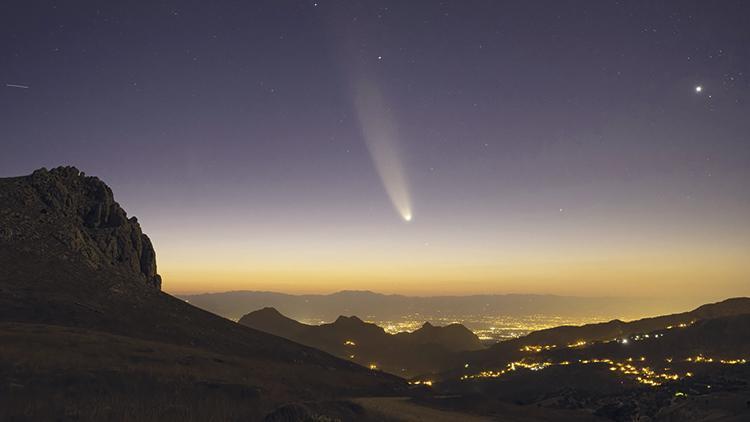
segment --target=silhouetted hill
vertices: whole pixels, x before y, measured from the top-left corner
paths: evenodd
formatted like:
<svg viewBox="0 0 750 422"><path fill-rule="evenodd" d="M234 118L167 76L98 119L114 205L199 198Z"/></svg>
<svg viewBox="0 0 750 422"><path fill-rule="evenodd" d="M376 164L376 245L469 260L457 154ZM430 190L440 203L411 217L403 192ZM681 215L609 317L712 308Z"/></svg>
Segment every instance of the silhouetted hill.
<svg viewBox="0 0 750 422"><path fill-rule="evenodd" d="M303 332L307 326L283 315L274 308L268 307L252 312L252 318L253 324L249 324L240 322L240 324L248 326L267 332L272 332L259 327L273 327L279 336L289 338Z"/></svg>
<svg viewBox="0 0 750 422"><path fill-rule="evenodd" d="M82 420L189 420L232 419L255 420L286 402L331 400L346 395L391 394L403 388L402 381L392 376L367 369L319 351L232 322L192 306L160 291L154 250L135 218L130 218L114 200L111 190L102 182L71 167L37 171L30 176L0 179L0 335L3 339L0 358L0 394L0 419L49 420L65 415Z"/></svg>
<svg viewBox="0 0 750 422"><path fill-rule="evenodd" d="M482 344L476 335L460 324L454 324L444 327L435 327L429 323L412 333L387 334L383 328L374 324L365 322L355 316L339 316L332 324L308 325L300 323L284 316L273 308L264 308L243 316L238 323L292 340L368 366L375 365L384 371L405 376L435 372L442 369L453 352L483 349Z"/></svg>
<svg viewBox="0 0 750 422"><path fill-rule="evenodd" d="M526 346L544 346L560 348L580 342L592 342L617 339L641 333L647 333L672 327L686 326L696 321L727 316L750 314L750 298L733 298L716 303L703 305L691 311L663 316L642 319L630 322L615 320L604 323L588 324L581 326L562 326L533 332L521 338L498 343L487 349L463 356L461 359L479 363L483 366L501 361L511 360L522 356L520 349ZM456 365L463 364L457 361Z"/></svg>
<svg viewBox="0 0 750 422"><path fill-rule="evenodd" d="M578 326L561 326L532 332L525 336L497 343L486 349L454 355L454 359L449 365L457 372L462 372L462 367L468 363L474 368L487 369L505 365L507 363L528 357L530 353L557 351L564 349L583 349L595 342L601 342L632 337L638 334L645 334L670 328L685 328L697 321L728 316L750 314L750 298L733 298L720 302L701 306L691 311L627 322L616 320L608 322Z"/></svg>
<svg viewBox="0 0 750 422"><path fill-rule="evenodd" d="M463 409L496 406L495 400L545 407L584 409L611 420L744 420L750 415L747 401L750 395L750 298L736 298L699 307L693 311L625 323L619 321L575 327L562 327L536 332L519 339L499 343L486 350L461 354L451 370L432 377L434 388L442 394L474 398L462 404Z"/></svg>
<svg viewBox="0 0 750 422"><path fill-rule="evenodd" d="M731 298L718 303L707 304L688 312L642 319L630 322L616 320L605 323L589 324L578 327L557 327L538 331L526 336L525 341L538 342L535 344L564 344L573 343L580 340L593 341L611 339L621 336L649 332L671 326L677 326L699 320L741 314L750 313L750 298Z"/></svg>
<svg viewBox="0 0 750 422"><path fill-rule="evenodd" d="M411 333L399 333L395 335L398 337L409 337L409 341L419 344L437 344L452 352L479 350L485 349L477 336L470 330L461 324L452 324L441 327L437 327L426 321L423 326Z"/></svg>
<svg viewBox="0 0 750 422"><path fill-rule="evenodd" d="M647 336L638 334L626 336L627 342L617 341L597 342L585 348L565 348L545 353L550 356L559 356L565 359L589 356L611 356L618 357L645 356L650 359L662 359L671 358L679 360L702 355L710 358L727 360L750 357L750 313L736 315L718 316L696 321L688 326L650 331Z"/></svg>

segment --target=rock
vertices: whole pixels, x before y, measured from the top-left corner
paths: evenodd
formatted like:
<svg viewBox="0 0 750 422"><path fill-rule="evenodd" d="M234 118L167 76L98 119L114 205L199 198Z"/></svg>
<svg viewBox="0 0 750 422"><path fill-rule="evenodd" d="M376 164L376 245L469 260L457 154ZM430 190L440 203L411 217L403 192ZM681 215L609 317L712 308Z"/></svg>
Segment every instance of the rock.
<svg viewBox="0 0 750 422"><path fill-rule="evenodd" d="M80 255L92 268L101 268L105 266L113 266L136 275L147 284L157 289L161 289L161 278L157 272L155 251L150 240L142 231L136 217L128 218L126 213L114 199L112 191L106 184L96 177L87 176L74 167L59 167L51 170L43 168L35 171L29 176L21 179L20 190L21 203L28 205L40 203L38 212L45 217L40 220L40 224L47 221L57 227L52 237ZM0 238L10 238L15 234L7 228L0 231ZM28 230L27 237L32 238L33 232Z"/></svg>

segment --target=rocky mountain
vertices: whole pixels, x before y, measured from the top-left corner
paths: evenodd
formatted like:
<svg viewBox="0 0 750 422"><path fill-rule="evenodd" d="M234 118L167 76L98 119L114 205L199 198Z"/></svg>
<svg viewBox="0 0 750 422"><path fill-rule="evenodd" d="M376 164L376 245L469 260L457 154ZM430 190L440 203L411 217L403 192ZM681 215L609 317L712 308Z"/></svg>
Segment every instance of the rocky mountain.
<svg viewBox="0 0 750 422"><path fill-rule="evenodd" d="M69 166L50 170L39 169L29 176L0 179L0 338L0 420L72 420L258 420L291 402L320 403L306 407L322 417L334 416L344 410L337 403L339 397L402 394L404 383L400 379L260 331L245 327L197 308L160 291L154 248L134 217L128 217L104 183Z"/></svg>
<svg viewBox="0 0 750 422"><path fill-rule="evenodd" d="M373 365L387 372L406 377L439 371L455 352L481 350L483 346L477 336L460 323L438 328L427 322L419 329L410 333L389 334L382 328L374 324L365 322L355 316L339 316L332 324L310 325L300 323L283 315L274 308L264 308L244 316L239 320L240 324L286 338L368 366Z"/></svg>
<svg viewBox="0 0 750 422"><path fill-rule="evenodd" d="M60 167L50 171L43 169L36 170L28 177L7 179L3 181L0 198L3 202L0 231L0 239L8 245L19 246L27 250L43 254L48 252L45 247L61 246L66 251L58 257L65 259L73 255L80 259L90 268L97 269L110 267L124 272L157 289L161 288L161 278L157 273L155 251L148 236L142 233L140 225L135 217L128 218L126 213L114 199L111 189L98 178L87 176L74 167ZM60 245L51 246L47 243L57 241Z"/></svg>

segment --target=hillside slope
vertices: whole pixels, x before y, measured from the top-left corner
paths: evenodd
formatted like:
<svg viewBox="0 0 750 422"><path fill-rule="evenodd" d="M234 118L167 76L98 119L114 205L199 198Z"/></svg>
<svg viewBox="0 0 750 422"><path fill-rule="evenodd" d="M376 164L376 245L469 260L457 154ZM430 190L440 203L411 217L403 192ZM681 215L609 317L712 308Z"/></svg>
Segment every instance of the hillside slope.
<svg viewBox="0 0 750 422"><path fill-rule="evenodd" d="M616 325L624 329L616 338L593 340L585 335L602 335L602 325L589 332L588 327L563 327L560 334L551 329L539 336L532 334L524 338L501 343L485 351L464 354L462 363L455 362L452 370L432 377L432 386L442 395L474 398L464 402L460 408L466 410L481 407L496 408L496 400L557 409L586 409L591 413L616 421L635 420L735 421L750 418L750 333L750 313L746 313L747 299L730 299L723 302L707 305L690 312ZM573 343L534 345L539 338L562 338L571 332L588 340ZM684 321L686 317L694 318L673 326L663 324ZM643 331L653 326L659 326L657 330Z"/></svg>
<svg viewBox="0 0 750 422"><path fill-rule="evenodd" d="M70 167L36 171L30 176L0 179L0 331L5 339L0 357L0 375L11 382L1 385L0 419L19 417L34 418L43 410L52 414L64 414L73 402L80 417L159 419L172 415L182 420L196 410L190 419L200 420L195 397L215 397L224 409L241 419L256 419L285 402L305 400L329 400L346 395L391 394L404 388L401 379L365 368L293 342L245 327L194 307L161 291L154 250L134 218L128 218L105 184ZM162 406L144 408L139 405L142 394ZM45 407L28 405L46 396Z"/></svg>
<svg viewBox="0 0 750 422"><path fill-rule="evenodd" d="M703 305L691 311L625 322L617 320L604 323L588 324L580 326L562 326L533 332L520 338L498 343L485 350L463 353L452 363L455 369L459 369L468 362L476 367L489 368L522 358L534 350L550 350L584 346L592 343L627 338L640 334L644 334L667 329L688 327L698 321L750 314L750 298L731 298L720 302Z"/></svg>

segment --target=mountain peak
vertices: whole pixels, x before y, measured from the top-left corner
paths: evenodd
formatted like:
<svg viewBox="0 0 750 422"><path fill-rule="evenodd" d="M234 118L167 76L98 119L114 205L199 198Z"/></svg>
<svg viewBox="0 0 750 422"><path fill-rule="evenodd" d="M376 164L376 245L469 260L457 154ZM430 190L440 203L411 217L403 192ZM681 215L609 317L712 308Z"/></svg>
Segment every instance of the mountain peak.
<svg viewBox="0 0 750 422"><path fill-rule="evenodd" d="M265 307L260 309L253 312L254 313L259 314L274 315L283 316L276 308L272 307Z"/></svg>
<svg viewBox="0 0 750 422"><path fill-rule="evenodd" d="M414 337L425 343L438 343L451 350L457 351L468 350L477 350L483 348L480 339L470 330L461 324L456 323L445 326L435 326L428 321L418 329L412 333Z"/></svg>
<svg viewBox="0 0 750 422"><path fill-rule="evenodd" d="M10 212L4 214L0 225L17 228L11 233L1 234L0 239L16 244L36 245L28 248L47 254L51 248L62 248L60 256L67 256L71 252L94 269L111 268L135 275L147 285L160 290L161 278L157 273L155 251L149 238L143 233L136 217L128 218L126 213L115 200L111 189L100 179L86 175L75 167L65 166L49 170L42 168L35 171L30 176L2 179L3 208Z"/></svg>
<svg viewBox="0 0 750 422"><path fill-rule="evenodd" d="M365 324L363 320L356 316L347 316L341 315L335 320L334 324L338 324L339 325L343 324L350 325L361 325Z"/></svg>

